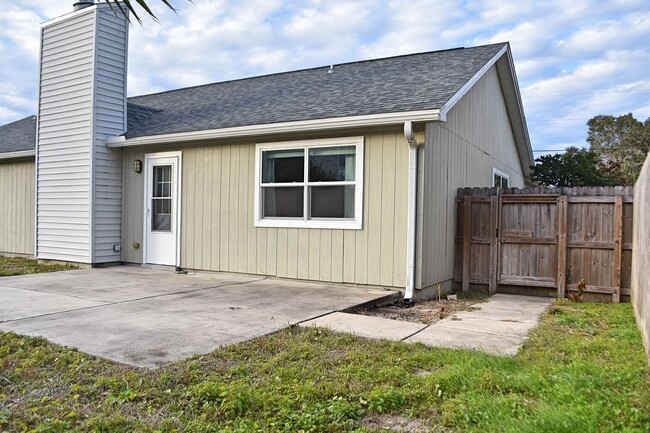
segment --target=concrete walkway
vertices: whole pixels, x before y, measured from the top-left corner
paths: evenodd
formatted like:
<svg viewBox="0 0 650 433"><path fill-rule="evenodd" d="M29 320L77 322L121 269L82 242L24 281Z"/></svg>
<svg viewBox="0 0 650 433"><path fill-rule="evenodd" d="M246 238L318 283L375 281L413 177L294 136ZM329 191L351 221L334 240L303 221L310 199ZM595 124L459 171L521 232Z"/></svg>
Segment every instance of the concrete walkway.
<svg viewBox="0 0 650 433"><path fill-rule="evenodd" d="M84 352L119 362L144 367L155 367L196 354L208 353L220 346L244 341L251 338L271 333L293 324L393 295L398 293L363 287L314 283L240 275L216 273L197 273L184 275L132 266L117 266L104 269L90 269L0 278L0 330L42 337L59 344L75 347Z"/></svg>
<svg viewBox="0 0 650 433"><path fill-rule="evenodd" d="M539 317L552 303L553 299L527 296L496 294L490 298L488 302L476 304L477 310L461 312L430 325L419 324L375 317L336 312L301 324L301 326L315 326L324 327L340 332L352 333L363 337L419 343L435 347L475 349L498 355L515 355L527 337L528 333L538 322Z"/></svg>

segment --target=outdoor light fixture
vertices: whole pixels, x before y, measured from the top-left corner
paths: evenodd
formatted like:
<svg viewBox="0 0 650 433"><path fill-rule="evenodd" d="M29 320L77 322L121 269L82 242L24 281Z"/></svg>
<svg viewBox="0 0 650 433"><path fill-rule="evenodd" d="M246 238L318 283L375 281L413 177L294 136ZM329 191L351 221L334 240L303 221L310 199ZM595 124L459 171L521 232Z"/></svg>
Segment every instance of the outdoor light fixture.
<svg viewBox="0 0 650 433"><path fill-rule="evenodd" d="M136 159L133 164L133 168L136 173L141 173L142 171L142 161L138 159Z"/></svg>

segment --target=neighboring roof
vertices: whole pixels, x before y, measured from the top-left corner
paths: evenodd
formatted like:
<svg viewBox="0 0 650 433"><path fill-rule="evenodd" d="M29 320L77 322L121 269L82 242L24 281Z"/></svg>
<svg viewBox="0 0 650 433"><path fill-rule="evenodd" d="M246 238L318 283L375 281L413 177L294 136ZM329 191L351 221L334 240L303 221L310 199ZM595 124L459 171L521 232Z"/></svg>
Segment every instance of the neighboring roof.
<svg viewBox="0 0 650 433"><path fill-rule="evenodd" d="M7 153L13 153L31 151L35 150L36 130L36 116L29 116L29 117L4 125L0 126L0 154Z"/></svg>
<svg viewBox="0 0 650 433"><path fill-rule="evenodd" d="M431 52L335 65L331 74L329 66L224 82L129 98L127 139L136 137L277 123L435 109L440 108L466 84L488 62L508 44L501 43L490 45Z"/></svg>

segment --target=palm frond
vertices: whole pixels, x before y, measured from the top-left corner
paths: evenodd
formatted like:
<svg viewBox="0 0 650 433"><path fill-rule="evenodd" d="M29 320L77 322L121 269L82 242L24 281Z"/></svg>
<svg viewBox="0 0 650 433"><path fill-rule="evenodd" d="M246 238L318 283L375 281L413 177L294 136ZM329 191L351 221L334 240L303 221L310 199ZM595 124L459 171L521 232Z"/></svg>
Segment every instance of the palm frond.
<svg viewBox="0 0 650 433"><path fill-rule="evenodd" d="M129 12L134 16L138 23L142 24L142 21L135 9L134 3L144 10L149 16L157 22L159 22L159 20L153 12L147 3L147 0L125 0L99 0L101 1L105 1L110 7L113 13L117 15L118 11L114 6L116 6L120 13L125 16L130 23ZM176 13L178 10L171 4L170 0L159 0L167 7ZM192 4L194 0L186 0Z"/></svg>

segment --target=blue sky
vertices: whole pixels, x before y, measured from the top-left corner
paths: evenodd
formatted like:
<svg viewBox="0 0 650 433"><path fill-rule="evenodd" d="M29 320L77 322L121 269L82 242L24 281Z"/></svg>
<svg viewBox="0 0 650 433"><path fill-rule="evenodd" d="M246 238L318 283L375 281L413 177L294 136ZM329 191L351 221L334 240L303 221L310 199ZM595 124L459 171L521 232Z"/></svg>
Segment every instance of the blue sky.
<svg viewBox="0 0 650 433"><path fill-rule="evenodd" d="M539 0L535 1L507 0L442 1L438 0L319 0L289 1L267 0L232 1L218 0L171 1L180 9L177 15L159 5L160 0L150 0L161 23L145 18L142 25L134 24L130 30L128 94L132 96L193 85L372 58L507 41L511 44L531 139L536 157L543 151L585 145L587 120L597 114L621 114L632 112L640 121L650 117L650 5L647 0ZM71 11L73 0L0 0L0 109L0 125L35 113L39 23Z"/></svg>

